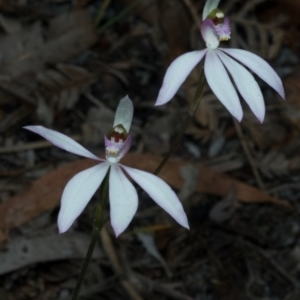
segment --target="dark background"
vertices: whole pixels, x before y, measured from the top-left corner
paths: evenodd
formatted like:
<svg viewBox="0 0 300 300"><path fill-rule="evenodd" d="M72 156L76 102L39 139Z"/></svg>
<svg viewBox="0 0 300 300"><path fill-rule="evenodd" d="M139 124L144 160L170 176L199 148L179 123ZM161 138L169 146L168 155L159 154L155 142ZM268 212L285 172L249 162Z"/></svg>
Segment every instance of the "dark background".
<svg viewBox="0 0 300 300"><path fill-rule="evenodd" d="M115 0L108 1L69 0L0 0L0 300L50 299L69 299L87 249L92 228L92 220L97 194L66 235L58 235L56 222L61 194L68 179L92 163L60 150L38 136L21 128L27 125L42 125L59 131L75 139L93 152L103 157L103 136L110 130L118 101L128 94L136 107L132 127L133 147L122 163L152 172L179 131L196 89L199 69L195 69L170 103L159 107L154 106L167 66L180 54L205 47L196 23L201 17L204 1L192 0ZM297 300L300 296L300 221L299 216L300 198L300 141L299 137L300 103L299 43L300 3L290 0L266 1L222 0L219 6L231 20L233 38L221 46L245 49L255 53L267 60L283 80L286 93L285 102L269 87L257 78L263 92L267 108L265 122L261 125L243 101L244 117L241 123L236 123L206 85L201 105L179 148L161 175L179 195L189 219L191 231L182 228L141 191L138 212L127 230L116 240L108 222L102 233L82 288L82 299L154 299L245 300Z"/></svg>

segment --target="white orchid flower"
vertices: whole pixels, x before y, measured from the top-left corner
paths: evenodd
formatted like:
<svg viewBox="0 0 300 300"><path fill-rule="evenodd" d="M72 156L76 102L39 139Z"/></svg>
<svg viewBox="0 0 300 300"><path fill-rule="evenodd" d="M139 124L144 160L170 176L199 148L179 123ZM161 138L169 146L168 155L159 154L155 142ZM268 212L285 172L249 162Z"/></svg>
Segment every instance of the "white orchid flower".
<svg viewBox="0 0 300 300"><path fill-rule="evenodd" d="M216 8L221 0L208 0L205 5L202 18L201 31L202 36L206 43L206 49L187 53L180 56L171 63L165 75L164 80L155 105L161 105L166 103L171 100L181 85L195 66L205 57L204 70L207 81L210 87L216 96L237 120L242 121L243 113L239 98L235 89L228 75L230 74L239 92L245 100L256 117L262 122L265 114L265 106L263 96L259 86L252 75L244 66L248 68L257 75L269 85L284 99L285 97L282 81L276 73L268 63L258 56L248 51L237 49L229 49L219 48L220 41L225 41L230 39L230 27L229 20L220 9Z"/></svg>
<svg viewBox="0 0 300 300"><path fill-rule="evenodd" d="M116 236L120 235L127 227L132 219L137 210L138 204L138 196L135 188L123 172L124 171L160 206L167 212L181 225L186 228L189 228L187 218L180 201L172 189L160 178L150 173L125 166L118 163L123 156L127 153L131 145L131 137L128 133L130 128L133 115L133 106L131 100L127 96L121 100L116 112L113 128L105 138L106 160L99 158L72 139L65 135L42 126L26 126L25 128L40 135L58 147L75 154L99 161L100 163L75 175L67 184L63 192L58 220L58 226L60 234L67 231L86 206L104 179L110 168L109 181L109 190L110 212L111 223Z"/></svg>

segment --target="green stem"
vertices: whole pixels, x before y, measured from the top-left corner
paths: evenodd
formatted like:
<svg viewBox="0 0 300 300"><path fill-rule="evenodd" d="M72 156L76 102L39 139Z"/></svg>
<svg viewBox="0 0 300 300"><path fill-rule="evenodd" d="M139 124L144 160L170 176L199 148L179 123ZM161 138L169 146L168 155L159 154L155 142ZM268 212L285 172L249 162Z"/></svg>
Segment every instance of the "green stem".
<svg viewBox="0 0 300 300"><path fill-rule="evenodd" d="M111 1L112 0L104 0L104 1L101 6L96 17L95 22L96 26L98 26L104 15L107 8Z"/></svg>
<svg viewBox="0 0 300 300"><path fill-rule="evenodd" d="M81 286L83 282L86 272L92 256L98 237L100 232L98 228L99 227L94 226L92 236L88 250L81 269L74 291L73 290L72 300L74 300L78 299L79 294Z"/></svg>
<svg viewBox="0 0 300 300"><path fill-rule="evenodd" d="M121 19L135 7L140 1L141 0L137 0L133 2L123 10L117 15L109 20L104 25L100 27L98 33L102 33L104 31L109 27L113 25L113 24L117 22Z"/></svg>
<svg viewBox="0 0 300 300"><path fill-rule="evenodd" d="M161 171L172 155L175 152L179 145L188 127L194 116L201 101L205 82L205 77L203 68L203 64L201 64L201 69L198 83L196 92L192 103L185 120L181 131L177 136L173 142L171 147L166 155L156 169L155 168L154 174L156 175Z"/></svg>
<svg viewBox="0 0 300 300"><path fill-rule="evenodd" d="M92 257L93 252L95 248L100 232L106 221L106 219L104 216L104 211L107 203L108 195L108 185L109 171L100 187L100 200L96 208L94 215L94 224L93 229L92 236L87 253L82 266L73 294L71 299L74 300L78 299L79 294L80 290L82 284L88 267Z"/></svg>

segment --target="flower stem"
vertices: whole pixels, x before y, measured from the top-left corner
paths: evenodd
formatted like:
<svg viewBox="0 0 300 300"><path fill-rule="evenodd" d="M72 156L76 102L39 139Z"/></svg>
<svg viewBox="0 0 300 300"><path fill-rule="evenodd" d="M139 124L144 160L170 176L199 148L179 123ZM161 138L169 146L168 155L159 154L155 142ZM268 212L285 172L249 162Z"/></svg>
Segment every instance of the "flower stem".
<svg viewBox="0 0 300 300"><path fill-rule="evenodd" d="M126 14L133 10L133 8L139 4L140 0L135 0L117 15L114 17L110 19L101 27L99 29L98 33L101 33L111 26L115 23L122 19ZM96 24L97 26L101 20L102 16L100 14L100 19L98 15L97 17Z"/></svg>
<svg viewBox="0 0 300 300"><path fill-rule="evenodd" d="M201 101L205 82L205 78L203 66L203 62L201 65L201 69L198 83L195 95L193 101L186 117L181 131L177 136L173 142L171 147L161 162L155 170L154 173L156 175L161 171L172 155L175 152L179 145L188 127L194 116Z"/></svg>
<svg viewBox="0 0 300 300"><path fill-rule="evenodd" d="M78 299L79 294L80 290L82 284L88 267L91 260L94 249L100 232L106 221L104 215L104 211L107 203L108 195L108 186L109 170L100 188L100 195L99 202L95 210L93 223L94 221L92 236L87 253L82 266L73 294L71 299L74 300Z"/></svg>

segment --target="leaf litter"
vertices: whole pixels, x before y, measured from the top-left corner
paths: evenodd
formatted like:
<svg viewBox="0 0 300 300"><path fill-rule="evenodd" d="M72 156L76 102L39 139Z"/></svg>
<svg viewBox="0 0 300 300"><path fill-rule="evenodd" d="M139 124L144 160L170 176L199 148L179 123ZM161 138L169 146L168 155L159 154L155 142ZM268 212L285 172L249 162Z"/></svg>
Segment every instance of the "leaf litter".
<svg viewBox="0 0 300 300"><path fill-rule="evenodd" d="M45 125L75 138L96 154L102 155L103 136L109 129L118 100L127 93L133 99L136 111L133 124L133 150L124 160L125 164L152 172L171 144L195 91L199 69L192 73L169 105L162 107L153 107L166 68L173 59L187 51L201 49L204 45L195 22L203 7L203 1L166 0L162 2L150 0L142 0L135 6L133 0L89 1L51 0L15 1L5 0L0 2L0 69L0 228L1 262L0 299L12 300L31 299L63 299L69 297L74 286L90 234L95 200L91 203L66 236L53 233L62 191L67 181L78 171L93 165L91 161L79 159L22 130L22 126L33 124ZM102 297L108 299L147 299L154 296L160 299L248 299L286 300L299 298L299 203L300 190L299 121L299 42L297 38L299 23L296 12L299 8L295 1L271 1L254 1L224 0L224 10L231 15L233 33L230 45L252 51L269 60L283 78L288 100L282 104L262 82L267 111L265 122L261 125L255 120L245 104L245 116L240 126L241 136L228 113L206 86L199 110L180 147L161 175L181 197L190 222L191 231L182 230L142 193L137 215L128 230L117 240L112 237L110 226L106 227L99 243L100 255L90 267L82 291L82 296L91 299ZM36 220L44 213L50 214L42 226L38 226ZM38 231L40 235L29 234L25 227L29 222L32 232ZM103 7L102 16L96 23L97 14ZM261 178L263 190L257 185L257 177ZM30 250L23 255L24 244ZM65 256L62 248L70 250Z"/></svg>

